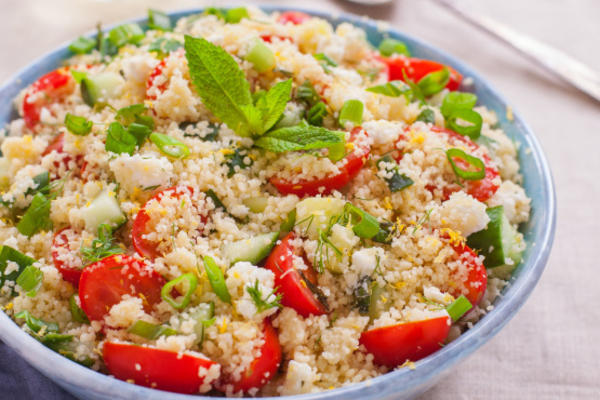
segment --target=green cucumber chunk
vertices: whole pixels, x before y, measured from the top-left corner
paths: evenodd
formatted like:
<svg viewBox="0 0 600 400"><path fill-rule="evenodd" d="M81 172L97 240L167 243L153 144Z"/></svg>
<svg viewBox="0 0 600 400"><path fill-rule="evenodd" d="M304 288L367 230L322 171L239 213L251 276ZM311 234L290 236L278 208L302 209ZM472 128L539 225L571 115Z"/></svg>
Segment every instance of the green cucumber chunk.
<svg viewBox="0 0 600 400"><path fill-rule="evenodd" d="M118 97L121 93L124 80L119 74L112 72L106 72L93 76L83 78L81 82L81 92L84 102L91 107L100 102Z"/></svg>
<svg viewBox="0 0 600 400"><path fill-rule="evenodd" d="M340 215L344 212L345 201L341 199L330 197L309 197L296 204L296 223L299 231L315 241L319 236L319 232L325 232L330 225L332 219Z"/></svg>
<svg viewBox="0 0 600 400"><path fill-rule="evenodd" d="M268 256L278 237L279 233L277 232L271 232L273 233L262 234L254 237L225 244L222 249L224 255L231 265L232 265L240 261L247 261L255 265Z"/></svg>
<svg viewBox="0 0 600 400"><path fill-rule="evenodd" d="M506 265L510 265L514 268L521 260L523 246L518 244L522 241L522 237L518 232L510 223L504 214L503 206L489 207L486 211L490 219L486 229L474 233L467 238L467 243L471 248L476 249L485 257L484 264L487 268L493 268Z"/></svg>
<svg viewBox="0 0 600 400"><path fill-rule="evenodd" d="M82 211L87 231L96 232L98 227L102 224L107 224L114 228L118 227L126 221L126 217L120 208L119 202L116 198L116 194L111 190L104 190L88 205Z"/></svg>

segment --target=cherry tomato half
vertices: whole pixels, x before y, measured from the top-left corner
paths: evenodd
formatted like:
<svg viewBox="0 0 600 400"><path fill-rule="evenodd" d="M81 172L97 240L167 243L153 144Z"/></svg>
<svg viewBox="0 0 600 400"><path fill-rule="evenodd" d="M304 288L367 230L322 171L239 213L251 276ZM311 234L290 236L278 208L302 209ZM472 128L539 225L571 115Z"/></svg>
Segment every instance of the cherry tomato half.
<svg viewBox="0 0 600 400"><path fill-rule="evenodd" d="M216 365L216 363L193 352L186 352L182 354L175 352L144 346L123 343L105 342L103 346L103 359L109 372L117 378L126 381L132 380L135 384L173 392L191 394L198 393L202 385L211 384L215 379L205 383L204 373L201 377L200 371L205 371Z"/></svg>
<svg viewBox="0 0 600 400"><path fill-rule="evenodd" d="M23 116L26 126L30 129L34 129L36 125L40 120L40 115L42 108L60 100L63 97L72 92L75 86L75 81L72 77L67 68L60 68L41 77L29 87L24 97L22 106L23 110Z"/></svg>
<svg viewBox="0 0 600 400"><path fill-rule="evenodd" d="M467 290L465 296L474 307L480 302L484 295L487 287L487 272L485 266L479 259L477 255L470 247L463 243L458 244L451 244L457 254L459 259L465 263L468 267L469 271L467 278L464 285ZM456 289L455 289L450 292L454 297L458 297L463 293Z"/></svg>
<svg viewBox="0 0 600 400"><path fill-rule="evenodd" d="M282 24L291 23L297 25L309 20L311 16L305 13L297 11L286 11L281 13L279 17L277 18L277 22Z"/></svg>
<svg viewBox="0 0 600 400"><path fill-rule="evenodd" d="M103 259L86 267L82 272L79 284L79 296L82 309L90 320L101 320L108 312L113 305L119 303L123 295L129 295L142 298L146 311L161 301L161 290L166 281L147 264L142 261L127 255L114 255Z"/></svg>
<svg viewBox="0 0 600 400"><path fill-rule="evenodd" d="M70 247L70 239L78 235L73 229L65 228L56 233L54 236L51 248L51 253L55 267L59 270L64 280L71 283L73 286L78 287L83 267L81 260L79 257L79 247L72 249Z"/></svg>
<svg viewBox="0 0 600 400"><path fill-rule="evenodd" d="M51 171L53 180L61 177L61 172L65 172L70 170L70 162L73 158L69 153L65 152L64 147L65 133L61 132L53 138L41 155L45 156L55 151L60 157L60 159L53 162L53 165L56 171ZM85 163L81 155L77 155L75 158L75 163L78 167L79 171L78 175L81 176L83 173Z"/></svg>
<svg viewBox="0 0 600 400"><path fill-rule="evenodd" d="M446 88L452 91L457 90L463 78L461 74L451 67L434 61L397 55L392 57L376 57L388 67L388 81L399 80L405 81L404 74L411 80L416 83L426 75L432 72L442 70L445 66L450 71L450 78Z"/></svg>
<svg viewBox="0 0 600 400"><path fill-rule="evenodd" d="M373 356L376 363L391 368L401 365L408 360L417 361L440 349L447 337L450 329L450 318L446 316L436 318L412 322L403 323L374 329L363 332L359 341Z"/></svg>
<svg viewBox="0 0 600 400"><path fill-rule="evenodd" d="M144 235L150 232L148 225L150 218L146 210L147 205L151 200L155 200L158 202L165 196L170 196L176 198L178 198L187 193L191 196L193 193L193 188L186 186L175 186L161 191L150 199L137 214L132 227L131 235L133 245L137 253L142 256L153 260L161 255L158 249L159 243L145 239ZM204 216L198 216L204 224L206 219Z"/></svg>
<svg viewBox="0 0 600 400"><path fill-rule="evenodd" d="M290 241L294 239L294 233L289 233L272 251L265 263L265 267L273 272L275 276L275 285L278 289L277 292L282 295L282 305L292 308L299 314L305 317L312 315L320 315L328 313L325 306L320 302L309 288L300 273L294 265L293 248Z"/></svg>
<svg viewBox="0 0 600 400"><path fill-rule="evenodd" d="M263 323L263 335L264 343L261 348L261 355L253 361L249 367L242 373L240 381L233 381L227 376L219 385L224 392L231 392L236 394L243 393L247 393L252 389L260 389L274 377L281 363L282 354L277 332L272 326L269 319L265 319Z"/></svg>
<svg viewBox="0 0 600 400"><path fill-rule="evenodd" d="M343 187L351 181L361 170L369 156L370 150L370 146L360 139L364 139L367 134L362 128L356 126L351 133L349 143L353 143L355 147L352 152L346 155L344 159L337 163L344 163L339 166L340 172L334 175L319 179L301 180L294 183L276 176L269 179L270 183L274 185L281 194L294 194L300 197L307 196L313 196L319 194L325 195ZM321 187L325 190L320 191Z"/></svg>

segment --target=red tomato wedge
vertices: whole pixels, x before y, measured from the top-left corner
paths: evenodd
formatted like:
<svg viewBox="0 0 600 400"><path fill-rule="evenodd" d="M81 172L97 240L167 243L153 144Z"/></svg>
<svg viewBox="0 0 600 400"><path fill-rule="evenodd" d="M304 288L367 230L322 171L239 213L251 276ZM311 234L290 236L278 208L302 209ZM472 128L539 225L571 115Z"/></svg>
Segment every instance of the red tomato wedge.
<svg viewBox="0 0 600 400"><path fill-rule="evenodd" d="M138 213L133 223L131 234L133 245L137 253L144 257L148 258L152 260L162 255L161 254L158 249L158 243L145 239L143 236L149 232L148 223L151 219L146 210L148 203L152 200L160 201L164 196L169 196L178 198L185 194L193 195L193 188L186 186L175 186L161 191L151 198ZM205 221L205 216L198 216L204 223Z"/></svg>
<svg viewBox="0 0 600 400"><path fill-rule="evenodd" d="M63 171L69 171L69 162L73 159L71 155L64 151L64 147L65 133L63 132L55 136L43 152L41 156L45 156L53 152L55 152L62 157L60 159L53 162L53 166L59 171L54 171L51 178L56 179L60 178L60 172L61 166ZM83 172L83 168L86 163L82 161L83 157L80 155L75 156L75 162L79 167L79 175L81 176Z"/></svg>
<svg viewBox="0 0 600 400"><path fill-rule="evenodd" d="M277 332L271 324L270 320L265 319L263 323L263 333L264 343L261 348L261 353L259 357L252 361L251 365L243 372L240 381L233 381L227 376L219 385L221 390L237 394L242 393L247 393L252 389L260 389L274 377L280 365L282 357L282 353Z"/></svg>
<svg viewBox="0 0 600 400"><path fill-rule="evenodd" d="M72 92L75 87L75 81L72 77L67 68L60 68L41 77L29 87L24 97L22 106L23 110L23 116L26 126L30 129L34 129L37 124L40 120L40 115L42 108L60 100L63 97Z"/></svg>
<svg viewBox="0 0 600 400"><path fill-rule="evenodd" d="M432 72L442 70L445 66L450 71L450 78L446 88L452 91L457 90L463 78L461 74L451 67L434 61L409 57L402 55L397 55L392 57L386 57L378 56L377 58L387 66L388 72L388 81L399 80L405 81L404 74L411 80L416 83L426 75Z"/></svg>
<svg viewBox="0 0 600 400"><path fill-rule="evenodd" d="M294 194L300 197L307 196L313 196L319 194L325 195L330 193L345 186L357 175L368 159L370 152L370 146L365 141L367 134L362 128L356 126L351 133L349 142L354 145L353 151L345 156L345 158L338 162L340 172L334 175L318 179L302 180L294 182L275 176L269 179L270 183L274 185L281 194Z"/></svg>
<svg viewBox="0 0 600 400"><path fill-rule="evenodd" d="M291 23L297 25L309 20L311 16L305 13L298 11L286 11L281 13L279 17L277 18L277 22L282 24Z"/></svg>
<svg viewBox="0 0 600 400"><path fill-rule="evenodd" d="M483 179L474 181L464 181L464 190L478 200L484 202L491 198L499 188L499 180L497 179L500 175L498 170L487 154L481 158L485 166L485 176ZM466 147L472 152L476 151L480 147L468 137L461 135L449 129L432 126L432 131L447 135L451 143L454 143L454 145ZM444 190L446 200L452 192L460 190L460 187L453 190Z"/></svg>
<svg viewBox="0 0 600 400"><path fill-rule="evenodd" d="M309 288L300 273L295 267L293 263L293 248L290 241L294 239L294 233L289 233L272 251L265 263L264 267L272 271L275 276L275 285L278 289L277 292L282 295L282 305L292 308L299 314L305 317L312 315L320 315L328 313L325 306L319 301L315 295ZM310 279L310 274L305 272L306 279Z"/></svg>
<svg viewBox="0 0 600 400"><path fill-rule="evenodd" d="M147 264L143 261L126 255L112 255L88 266L83 270L79 284L79 295L81 307L90 320L101 320L108 312L113 305L119 303L123 295L129 295L142 298L144 306L147 310L161 301L161 290L166 281Z"/></svg>
<svg viewBox="0 0 600 400"><path fill-rule="evenodd" d="M417 361L440 349L447 337L450 329L450 318L446 316L436 318L405 323L373 329L363 332L360 338L360 344L364 345L368 352L373 354L375 363L392 368L401 365L408 360Z"/></svg>
<svg viewBox="0 0 600 400"><path fill-rule="evenodd" d="M123 343L105 342L103 346L103 359L109 372L118 379L126 381L132 380L135 384L167 391L190 394L198 393L204 384L212 384L216 377L206 381L205 372L218 364L196 353L188 352L180 353L144 346Z"/></svg>
<svg viewBox="0 0 600 400"><path fill-rule="evenodd" d="M485 266L479 259L477 255L470 247L463 243L459 244L451 244L457 254L459 259L465 263L469 267L469 272L466 281L464 284L468 292L464 295L471 303L474 307L480 302L484 295L487 287L487 272ZM450 292L454 297L458 297L463 293L456 289Z"/></svg>
<svg viewBox="0 0 600 400"><path fill-rule="evenodd" d="M64 280L71 283L73 286L78 287L83 267L79 255L79 247L74 250L70 248L69 239L75 235L79 235L75 231L69 228L64 228L56 233L54 236L51 248L51 253L55 267L59 270ZM74 255L77 260L75 261L69 261Z"/></svg>

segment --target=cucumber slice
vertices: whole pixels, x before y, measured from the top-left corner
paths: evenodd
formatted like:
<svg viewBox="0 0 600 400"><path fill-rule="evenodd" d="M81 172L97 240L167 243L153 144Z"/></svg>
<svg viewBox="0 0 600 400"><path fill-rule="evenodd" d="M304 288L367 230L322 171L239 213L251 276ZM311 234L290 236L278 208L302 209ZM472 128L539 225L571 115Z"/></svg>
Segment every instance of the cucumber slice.
<svg viewBox="0 0 600 400"><path fill-rule="evenodd" d="M88 106L93 107L96 103L118 97L121 93L124 80L119 74L111 72L105 72L94 76L83 78L81 82L81 92L83 99Z"/></svg>
<svg viewBox="0 0 600 400"><path fill-rule="evenodd" d="M263 234L247 239L225 244L222 249L223 255L229 262L232 265L240 261L247 261L255 265L256 265L268 255L273 247L278 237L278 232L273 232L271 233Z"/></svg>
<svg viewBox="0 0 600 400"><path fill-rule="evenodd" d="M520 244L522 241L522 237L519 233L510 223L504 214L503 205L486 209L490 221L486 229L473 234L468 237L467 243L471 248L479 250L479 253L485 257L484 264L487 268L493 268L501 266L508 265L515 267L521 260L523 248Z"/></svg>
<svg viewBox="0 0 600 400"><path fill-rule="evenodd" d="M249 198L242 200L242 203L247 207L248 207L251 212L255 213L259 213L263 212L266 208L268 203L268 198L266 197L251 197L253 198Z"/></svg>
<svg viewBox="0 0 600 400"><path fill-rule="evenodd" d="M328 197L317 198L312 196L301 201L296 206L296 221L300 232L305 232L308 237L313 240L317 239L319 235L319 231L323 231L327 230L332 218L342 214L346 202L340 199Z"/></svg>
<svg viewBox="0 0 600 400"><path fill-rule="evenodd" d="M121 225L126 221L126 217L120 208L120 206L115 196L115 193L110 190L105 190L98 195L92 202L83 209L83 218L85 222L86 229L92 232L96 232L99 225L104 224L108 224L112 227L115 228Z"/></svg>

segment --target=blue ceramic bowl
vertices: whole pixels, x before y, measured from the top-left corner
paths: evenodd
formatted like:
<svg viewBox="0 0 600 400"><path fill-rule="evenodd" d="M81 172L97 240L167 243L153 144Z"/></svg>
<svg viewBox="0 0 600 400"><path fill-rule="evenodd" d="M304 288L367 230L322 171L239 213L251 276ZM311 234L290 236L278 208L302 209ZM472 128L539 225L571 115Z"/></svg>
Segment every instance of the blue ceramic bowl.
<svg viewBox="0 0 600 400"><path fill-rule="evenodd" d="M371 43L378 44L384 35L404 41L414 56L438 61L450 65L467 77L472 77L475 83L468 88L477 95L480 103L487 106L498 114L501 126L508 135L521 144L519 154L525 189L532 201L531 220L521 228L528 245L521 264L514 273L511 283L496 302L494 310L485 315L474 327L436 353L416 363L416 370L403 369L394 371L374 379L349 386L321 393L288 397L296 400L355 399L406 399L414 397L430 388L452 367L465 358L489 340L511 319L528 298L541 275L546 264L554 237L556 211L554 187L550 170L540 145L530 129L515 111L513 121L507 120L506 115L508 104L500 94L476 72L460 61L438 49L393 29L383 32L379 31L374 22L349 15L330 16L322 12L303 10L308 13L328 20L335 25L346 21L364 29ZM98 400L133 399L156 400L173 400L210 399L205 397L174 394L133 385L115 379L79 365L46 348L21 330L4 313L0 313L0 339L10 346L34 367L58 384L81 399ZM0 88L0 127L16 116L11 102L19 91L42 75L60 66L62 61L71 55L66 44L30 64ZM176 19L202 10L195 9L170 14ZM265 7L266 11L285 10L281 8ZM490 379L494 373L490 364ZM136 20L142 24L146 20Z"/></svg>

